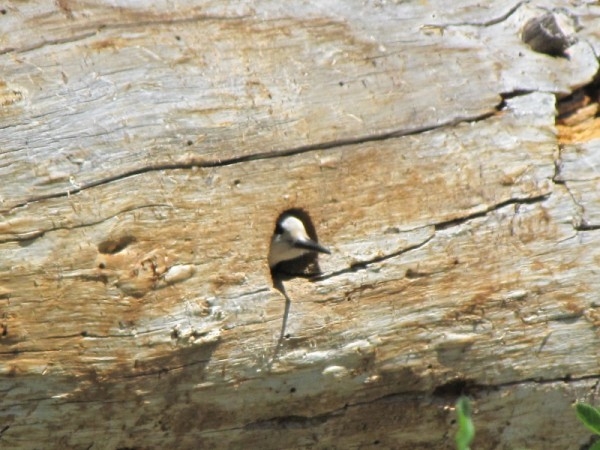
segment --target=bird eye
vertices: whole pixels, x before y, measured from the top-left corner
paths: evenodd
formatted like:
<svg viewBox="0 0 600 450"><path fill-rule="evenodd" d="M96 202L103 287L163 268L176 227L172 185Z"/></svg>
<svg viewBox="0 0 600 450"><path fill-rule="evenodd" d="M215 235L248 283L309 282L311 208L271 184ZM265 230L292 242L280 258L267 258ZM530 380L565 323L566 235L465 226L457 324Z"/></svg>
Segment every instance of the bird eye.
<svg viewBox="0 0 600 450"><path fill-rule="evenodd" d="M274 234L280 235L284 233L284 230L281 224L278 222L276 225Z"/></svg>

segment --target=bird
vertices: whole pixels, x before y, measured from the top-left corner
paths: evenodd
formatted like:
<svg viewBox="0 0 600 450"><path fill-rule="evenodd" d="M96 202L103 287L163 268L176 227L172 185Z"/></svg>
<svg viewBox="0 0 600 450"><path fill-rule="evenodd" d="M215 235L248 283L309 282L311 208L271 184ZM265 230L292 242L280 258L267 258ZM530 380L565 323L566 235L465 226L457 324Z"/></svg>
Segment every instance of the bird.
<svg viewBox="0 0 600 450"><path fill-rule="evenodd" d="M269 267L273 271L278 264L283 262L290 261L310 253L320 253L331 254L330 250L309 237L304 224L299 218L293 215L283 214L278 220L276 224L275 231L272 237L268 260Z"/></svg>

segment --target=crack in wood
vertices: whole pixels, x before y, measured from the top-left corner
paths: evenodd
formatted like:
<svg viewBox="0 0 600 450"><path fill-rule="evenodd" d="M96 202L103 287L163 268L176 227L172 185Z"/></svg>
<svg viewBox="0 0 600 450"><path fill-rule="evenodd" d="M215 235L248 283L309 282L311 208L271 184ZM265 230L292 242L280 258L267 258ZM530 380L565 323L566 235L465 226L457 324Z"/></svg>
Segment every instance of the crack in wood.
<svg viewBox="0 0 600 450"><path fill-rule="evenodd" d="M600 224L590 224L583 221L578 224L575 225L574 228L577 231L592 231L599 230L600 228Z"/></svg>
<svg viewBox="0 0 600 450"><path fill-rule="evenodd" d="M484 217L490 213L510 205L533 204L545 201L550 197L551 193L546 193L538 196L523 198L512 198L496 204L489 207L484 210L465 216L433 224L434 230L438 231L461 225L473 219ZM381 262L401 255L408 252L422 247L431 241L435 236L435 232L422 242L402 249L396 252L366 260L354 262L350 267L335 271L324 273L308 279L311 281L319 281L347 273L351 273L367 269L369 265ZM407 272L408 278L415 278L429 275L423 273Z"/></svg>
<svg viewBox="0 0 600 450"><path fill-rule="evenodd" d="M160 377L171 372L175 371L179 371L186 368L201 365L209 364L212 359L208 358L194 361L190 363L169 367L163 367L146 371L140 373L128 374L123 375L116 378L125 379L138 379L142 377L154 377L158 375ZM208 341L203 343L206 346L214 345L216 343L213 341ZM196 344L195 347L199 347Z"/></svg>
<svg viewBox="0 0 600 450"><path fill-rule="evenodd" d="M55 352L59 353L64 351L64 349L60 348L54 349L50 348L42 350L32 349L14 348L14 349L7 351L0 351L0 355L12 355L10 356L25 354L38 353Z"/></svg>
<svg viewBox="0 0 600 450"><path fill-rule="evenodd" d="M420 401L431 403L432 398L445 399L453 404L460 395L473 395L532 383L542 385L572 383L589 380L600 380L600 374L589 375L576 378L567 373L564 377L542 380L530 379L494 384L480 384L471 379L455 379L437 387L432 395L427 392L414 392L391 393L369 400L345 405L327 412L313 416L306 416L292 415L275 417L246 424L242 429L247 430L277 428L294 428L309 427L323 424L331 418L337 417L348 409L390 401Z"/></svg>
<svg viewBox="0 0 600 450"><path fill-rule="evenodd" d="M465 216L434 224L435 229L436 231L448 229L448 228L460 225L473 219L484 217L491 212L496 211L510 205L533 204L545 201L550 197L550 193L544 194L532 197L516 198L512 198L491 206L481 211Z"/></svg>
<svg viewBox="0 0 600 450"><path fill-rule="evenodd" d="M577 198L569 186L569 182L578 181L593 181L591 180L583 180L579 179L575 180L571 180L563 177L562 173L563 167L562 158L563 146L559 146L559 155L555 162L555 172L552 178L553 183L564 187L575 207L576 211L573 218L573 229L576 231L594 231L600 229L600 224L590 224L585 219L585 207Z"/></svg>
<svg viewBox="0 0 600 450"><path fill-rule="evenodd" d="M590 380L596 380L600 381L600 374L585 375L578 377L574 377L568 373L561 377L544 379L540 378L532 378L526 379L495 384L475 384L474 387L479 392L487 390L495 390L503 388L525 385L530 383L540 385L546 385L558 383L572 383Z"/></svg>
<svg viewBox="0 0 600 450"><path fill-rule="evenodd" d="M321 415L311 416L292 415L284 416L279 416L246 424L242 429L249 430L272 429L293 429L317 427L327 422L334 413L319 414ZM338 416L340 414L339 410L335 410Z"/></svg>
<svg viewBox="0 0 600 450"><path fill-rule="evenodd" d="M89 32L78 35L65 38L50 40L46 40L35 45L21 49L17 49L13 47L6 48L4 49L0 49L0 56L9 53L24 53L42 48L48 45L60 45L75 42L89 38L94 36L97 34L97 30L92 32Z"/></svg>
<svg viewBox="0 0 600 450"><path fill-rule="evenodd" d="M308 279L314 282L332 278L343 274L356 272L360 270L366 270L369 265L381 262L401 255L408 252L419 248L425 245L435 237L435 233L433 233L421 242L407 247L387 255L380 256L367 260L355 262L349 267L340 270L324 273Z"/></svg>
<svg viewBox="0 0 600 450"><path fill-rule="evenodd" d="M555 180L555 184L563 185L575 206L577 213L573 218L573 229L576 231L594 231L600 229L600 224L592 224L586 221L584 217L586 211L584 205L581 204L575 196L575 195L571 190L568 185L568 180Z"/></svg>
<svg viewBox="0 0 600 450"><path fill-rule="evenodd" d="M153 164L90 182L66 191L31 197L4 210L0 210L0 213L10 213L16 209L24 207L30 204L46 200L71 196L86 190L131 177L156 171L183 170L198 168L215 168L229 166L252 161L264 160L297 155L314 151L326 150L343 147L387 140L416 135L465 123L473 123L485 120L495 115L497 111L496 106L491 110L473 117L460 117L438 124L406 129L401 129L376 135L361 136L305 145L284 150L261 152L226 159L204 160L198 157L194 157L185 162L175 163Z"/></svg>
<svg viewBox="0 0 600 450"><path fill-rule="evenodd" d="M44 236L47 233L60 230L70 230L92 226L94 226L123 214L147 208L172 208L173 206L168 204L154 203L148 204L128 208L121 210L111 215L95 221L82 223L71 226L58 226L46 229L36 230L31 231L19 234L11 238L0 238L0 244L11 242L25 242L34 240Z"/></svg>
<svg viewBox="0 0 600 450"><path fill-rule="evenodd" d="M462 22L443 24L430 24L424 25L427 27L444 28L465 26L486 27L496 25L506 20L516 13L519 8L525 4L529 3L529 0L521 1L517 3L505 13L495 18L482 22Z"/></svg>

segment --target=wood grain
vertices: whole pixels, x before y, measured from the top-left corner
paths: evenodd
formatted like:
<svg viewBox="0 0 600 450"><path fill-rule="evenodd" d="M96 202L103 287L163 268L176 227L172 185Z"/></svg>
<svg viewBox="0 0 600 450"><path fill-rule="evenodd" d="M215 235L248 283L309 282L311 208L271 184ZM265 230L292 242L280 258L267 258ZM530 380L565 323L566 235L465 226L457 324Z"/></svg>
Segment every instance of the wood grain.
<svg viewBox="0 0 600 450"><path fill-rule="evenodd" d="M11 448L353 448L454 448L453 404L462 392L474 399L478 448L577 448L590 439L569 405L578 398L594 403L598 377L598 248L597 141L592 120L586 139L559 146L555 126L555 101L590 83L598 70L600 10L595 5L569 6L567 17L578 17L577 41L561 59L533 52L519 37L524 23L556 6L553 2L462 2L448 9L441 3L261 3L183 2L136 8L125 2L15 2L2 11L0 102L0 251L0 442ZM266 259L275 220L283 210L296 207L308 210L322 243L333 251L319 259L323 274L314 281L296 277L282 284L291 304L286 315L284 295L273 283Z"/></svg>

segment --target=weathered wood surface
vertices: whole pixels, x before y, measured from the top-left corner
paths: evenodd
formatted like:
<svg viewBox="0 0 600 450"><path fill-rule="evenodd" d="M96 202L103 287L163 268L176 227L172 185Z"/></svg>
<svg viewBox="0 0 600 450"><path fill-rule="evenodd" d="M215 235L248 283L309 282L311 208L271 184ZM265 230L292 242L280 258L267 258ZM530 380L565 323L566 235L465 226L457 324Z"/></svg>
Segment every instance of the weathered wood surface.
<svg viewBox="0 0 600 450"><path fill-rule="evenodd" d="M570 405L576 398L593 402L599 377L599 254L598 134L560 147L555 128L555 100L590 82L597 72L600 49L600 7L593 4L569 5L566 11L577 21L577 42L562 59L536 53L520 41L520 29L529 19L564 5L560 2L462 2L450 8L444 3L261 2L141 5L63 1L11 3L2 10L0 117L0 370L0 446L10 448L340 448L378 446L382 448L453 448L452 405L462 390L475 398L476 448L579 448L590 436L576 421ZM321 258L322 278L313 282L298 278L284 283L292 303L281 343L284 297L272 285L266 259L275 217L290 207L305 207L332 256Z"/></svg>

